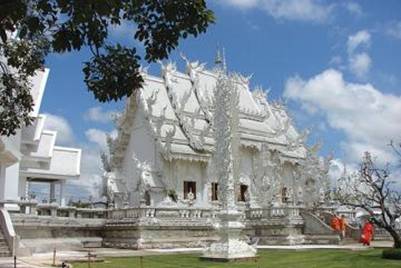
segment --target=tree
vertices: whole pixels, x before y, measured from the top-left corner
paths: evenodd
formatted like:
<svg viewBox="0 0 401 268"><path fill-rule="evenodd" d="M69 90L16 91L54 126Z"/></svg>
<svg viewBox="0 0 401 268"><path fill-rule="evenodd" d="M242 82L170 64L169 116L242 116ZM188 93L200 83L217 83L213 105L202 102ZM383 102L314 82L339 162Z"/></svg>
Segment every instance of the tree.
<svg viewBox="0 0 401 268"><path fill-rule="evenodd" d="M391 175L395 173L393 169L389 164L382 166L378 164L376 159L373 159L370 153L366 152L363 158L358 172L350 176L345 176L339 180L339 184L335 192L335 196L341 204L356 208L361 208L371 215L375 225L384 229L390 234L393 239L395 248L401 248L401 235L397 229L396 222L401 216L401 192L397 190L394 184L395 182ZM391 146L401 161L401 144L398 149L392 142ZM400 165L396 165L394 168L399 169ZM375 215L378 211L381 214Z"/></svg>
<svg viewBox="0 0 401 268"><path fill-rule="evenodd" d="M126 47L117 43L113 44L108 38L111 27L126 23L134 23L133 38L143 43L145 50L144 58L148 63L167 58L170 52L178 46L179 40L205 32L208 26L215 21L213 12L207 8L205 0L61 0L0 0L0 63L0 135L14 135L17 129L31 123L32 119L29 115L33 108L33 101L30 92L30 77L44 66L46 56L50 53L62 53L80 50L87 47L91 51L92 57L84 63L83 71L87 87L100 102L116 101L129 96L142 85L143 81L140 71L140 56L135 47Z"/></svg>

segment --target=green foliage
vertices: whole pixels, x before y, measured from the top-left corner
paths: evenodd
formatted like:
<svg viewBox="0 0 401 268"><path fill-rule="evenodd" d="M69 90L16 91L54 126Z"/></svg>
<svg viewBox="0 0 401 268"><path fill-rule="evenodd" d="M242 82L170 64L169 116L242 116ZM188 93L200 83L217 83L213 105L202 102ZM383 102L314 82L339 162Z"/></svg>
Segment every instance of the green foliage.
<svg viewBox="0 0 401 268"><path fill-rule="evenodd" d="M122 47L119 44L114 47L108 46L105 47L106 53L103 55L96 55L88 62L85 61L83 71L85 75L85 81L88 86L88 89L93 92L95 96L99 101L104 102L113 100L116 101L120 99L124 96L130 96L134 90L140 88L143 80L139 72L139 68L140 66L138 62L141 59L136 54L136 50Z"/></svg>
<svg viewBox="0 0 401 268"><path fill-rule="evenodd" d="M7 136L15 134L15 130L22 125L27 125L31 123L32 118L28 115L33 109L33 101L29 88L30 86L26 79L23 78L17 79L14 76L7 73L2 73L0 76L0 84L4 86L4 89L1 89L0 100L1 105L0 114L0 135L7 135Z"/></svg>
<svg viewBox="0 0 401 268"><path fill-rule="evenodd" d="M382 257L386 259L401 260L401 249L397 248L390 248L392 249L387 249L383 250L382 255Z"/></svg>
<svg viewBox="0 0 401 268"><path fill-rule="evenodd" d="M32 109L33 101L28 97L29 87L29 77L44 66L44 59L50 53L62 53L80 50L88 46L93 55L84 65L83 70L87 87L100 102L116 101L129 96L136 90L140 88L143 82L139 69L141 57L135 48L124 47L119 44L112 44L108 38L111 27L120 25L124 23L133 23L136 27L133 31L132 38L136 39L144 44L145 50L144 59L149 62L153 62L167 58L170 52L178 46L180 40L192 36L196 37L201 33L205 32L210 23L214 22L213 12L207 8L205 0L142 0L138 1L130 0L4 0L0 1L0 55L4 56L6 62L0 62L1 108L6 109L6 116L0 118L0 135L12 135L18 127L22 127L30 122L29 113ZM16 113L9 109L9 104L15 101L19 104L16 109ZM10 33L17 32L17 38L11 38Z"/></svg>

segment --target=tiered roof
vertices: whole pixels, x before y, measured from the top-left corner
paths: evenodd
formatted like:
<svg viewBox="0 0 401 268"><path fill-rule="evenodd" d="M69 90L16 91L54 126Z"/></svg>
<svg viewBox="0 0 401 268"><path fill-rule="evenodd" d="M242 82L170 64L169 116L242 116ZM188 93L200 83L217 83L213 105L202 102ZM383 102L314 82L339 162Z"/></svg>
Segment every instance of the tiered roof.
<svg viewBox="0 0 401 268"><path fill-rule="evenodd" d="M142 109L150 124L152 133L159 144L160 151L167 160L176 159L186 159L198 161L208 161L214 147L213 128L213 115L214 91L218 76L218 70L205 70L203 64L187 61L187 68L186 73L178 72L174 64L162 65L162 76L158 77L143 73L145 82L142 89L128 100L126 108L119 121L119 134L112 147L113 163L121 163L122 152L128 144L130 132L133 122L134 115L138 109ZM298 133L282 104L268 102L265 91L261 89L251 91L249 85L250 79L239 74L231 75L239 92L240 140L242 146L249 147L260 150L263 144L267 144L271 150L277 150L281 152L281 156L294 161L305 158L306 152L304 141L306 135Z"/></svg>

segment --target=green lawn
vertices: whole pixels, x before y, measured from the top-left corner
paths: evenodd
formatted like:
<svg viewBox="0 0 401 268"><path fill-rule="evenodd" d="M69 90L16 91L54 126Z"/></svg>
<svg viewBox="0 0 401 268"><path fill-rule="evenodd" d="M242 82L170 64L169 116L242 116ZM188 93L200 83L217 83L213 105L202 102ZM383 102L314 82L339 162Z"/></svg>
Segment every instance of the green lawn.
<svg viewBox="0 0 401 268"><path fill-rule="evenodd" d="M259 251L259 260L255 262L218 263L203 261L199 260L199 255L179 254L173 255L147 256L143 257L143 268L174 267L200 267L258 267L262 268L267 267L277 268L284 267L309 268L317 267L332 268L343 268L345 267L360 268L378 267L382 268L401 267L401 261L393 260L385 260L381 258L381 250L376 249L361 251L339 250L307 250L303 251L283 250L267 250ZM141 268L139 257L131 257L129 258L108 258L102 263L92 263L90 268ZM82 264L74 264L74 268L85 268L89 265L81 263Z"/></svg>

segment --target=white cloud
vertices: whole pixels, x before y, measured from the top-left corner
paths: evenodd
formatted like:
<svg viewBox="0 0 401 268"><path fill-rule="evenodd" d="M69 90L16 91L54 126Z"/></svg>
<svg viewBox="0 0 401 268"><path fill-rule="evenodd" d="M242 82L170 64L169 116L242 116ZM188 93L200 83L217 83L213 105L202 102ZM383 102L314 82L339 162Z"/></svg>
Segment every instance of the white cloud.
<svg viewBox="0 0 401 268"><path fill-rule="evenodd" d="M324 22L329 18L334 7L334 5L323 5L320 1L312 0L288 0L284 1L280 0L222 0L219 2L241 9L249 9L254 8L263 10L273 17L277 19L283 19L301 21Z"/></svg>
<svg viewBox="0 0 401 268"><path fill-rule="evenodd" d="M363 15L363 12L361 7L358 3L354 2L348 2L344 4L345 9L349 12L354 15L359 16Z"/></svg>
<svg viewBox="0 0 401 268"><path fill-rule="evenodd" d="M67 198L80 199L87 199L91 195L95 197L99 197L99 188L102 182L101 176L102 174L102 165L100 157L100 152L106 148L106 132L96 129L90 129L85 132L86 137L90 143L77 143L73 133L74 132L70 124L64 117L50 114L46 114L45 129L57 131L57 138L56 143L60 145L82 148L81 171L80 179L69 181L65 191L71 191L66 193ZM116 134L116 129L109 133L114 138ZM99 115L96 112L92 114ZM105 113L100 110L101 114Z"/></svg>
<svg viewBox="0 0 401 268"><path fill-rule="evenodd" d="M338 158L333 158L330 163L328 176L330 180L332 185L335 186L338 179L345 175L346 176L347 176L354 173L358 171L358 166L355 164L345 164L342 159Z"/></svg>
<svg viewBox="0 0 401 268"><path fill-rule="evenodd" d="M348 57L349 69L356 77L360 78L364 78L369 73L372 63L370 56L365 52L358 52L358 50L366 49L370 46L371 40L371 36L369 32L365 30L361 30L355 34L348 37L347 46Z"/></svg>
<svg viewBox="0 0 401 268"><path fill-rule="evenodd" d="M395 22L389 23L389 24L386 29L386 34L392 37L397 39L401 39L401 21L397 21Z"/></svg>
<svg viewBox="0 0 401 268"><path fill-rule="evenodd" d="M112 119L112 118L115 113L115 111L105 111L99 106L95 107L93 107L87 110L84 115L84 119L88 121L91 121L101 123L109 123Z"/></svg>
<svg viewBox="0 0 401 268"><path fill-rule="evenodd" d="M363 52L365 53L360 53L353 55L350 56L349 61L349 67L351 72L355 75L360 78L364 78L367 74L369 71L371 67L372 61L370 57L367 53Z"/></svg>
<svg viewBox="0 0 401 268"><path fill-rule="evenodd" d="M108 148L107 147L107 136L106 132L103 131L98 129L88 129L85 133L86 136L89 141L96 144L102 149Z"/></svg>
<svg viewBox="0 0 401 268"><path fill-rule="evenodd" d="M44 129L47 130L57 131L57 136L56 143L59 145L70 145L74 143L74 137L72 129L70 125L66 119L64 117L51 114L45 114L46 116L45 124L44 125Z"/></svg>
<svg viewBox="0 0 401 268"><path fill-rule="evenodd" d="M107 151L107 135L109 135L114 138L115 138L117 134L117 130L114 130L109 133L102 130L96 129L88 129L85 133L85 135L91 144L85 144L83 150L82 163L87 163L82 168L81 176L82 180L78 184L84 186L90 192L93 197L99 197L101 187L102 183L102 172L103 174L102 163L100 157L100 153L103 151ZM95 144L95 146L92 145Z"/></svg>
<svg viewBox="0 0 401 268"><path fill-rule="evenodd" d="M107 148L107 135L109 135L113 138L115 138L117 135L117 130L115 129L109 133L102 130L91 128L93 129L88 129L85 133L86 136L89 141L98 145L100 149L102 149L104 152Z"/></svg>
<svg viewBox="0 0 401 268"><path fill-rule="evenodd" d="M362 47L363 46L368 47L370 44L371 40L371 36L369 32L365 30L361 30L355 34L348 37L347 46L349 55L350 54L352 54L358 47Z"/></svg>
<svg viewBox="0 0 401 268"><path fill-rule="evenodd" d="M260 0L223 0L220 2L226 3L233 6L240 8L253 8L259 4L260 2Z"/></svg>
<svg viewBox="0 0 401 268"><path fill-rule="evenodd" d="M96 146L92 146L85 144L82 148L81 173L80 179L76 181L72 181L71 184L78 186L80 190L86 193L87 197L91 195L94 197L99 197L99 189L101 185L102 181L102 173L103 173L101 160L100 157L100 152L101 152L100 148ZM80 194L81 196L86 194Z"/></svg>
<svg viewBox="0 0 401 268"><path fill-rule="evenodd" d="M340 145L346 154L346 160L358 163L364 151L371 151L381 162L394 161L394 157L387 145L391 139L397 141L401 140L401 126L400 122L401 114L401 96L383 93L369 84L364 84L350 83L344 80L342 73L333 69L328 69L308 80L304 80L299 77L293 77L288 80L285 87L284 96L289 99L299 102L302 109L305 105L314 107L323 114L329 126L334 129L340 130L344 133L346 138Z"/></svg>
<svg viewBox="0 0 401 268"><path fill-rule="evenodd" d="M338 56L333 56L330 61L329 64L332 65L342 65L343 62L342 57L337 55Z"/></svg>

